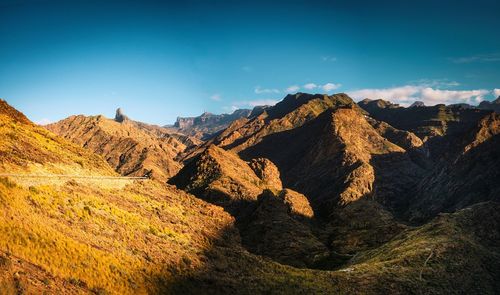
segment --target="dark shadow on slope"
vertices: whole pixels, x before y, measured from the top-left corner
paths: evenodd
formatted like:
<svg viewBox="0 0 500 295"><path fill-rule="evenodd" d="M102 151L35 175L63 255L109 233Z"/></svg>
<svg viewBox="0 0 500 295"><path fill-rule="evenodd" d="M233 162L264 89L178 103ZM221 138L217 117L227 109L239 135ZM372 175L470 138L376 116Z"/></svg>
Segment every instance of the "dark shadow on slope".
<svg viewBox="0 0 500 295"><path fill-rule="evenodd" d="M335 269L346 262L348 258L330 253L329 248L320 241L314 230L318 223L312 216L307 216L293 212L290 206L285 203L283 197L285 191L277 192L266 190L255 201L245 200L235 200L224 192L214 190L208 192L200 193L198 197L213 204L221 207L235 218L235 225L241 235L241 244L252 253L270 258L279 263L301 268Z"/></svg>
<svg viewBox="0 0 500 295"><path fill-rule="evenodd" d="M374 168L375 179L373 185L372 198L396 216L401 221L410 204L411 199L418 183L425 176L428 171L416 163L425 162L425 156L417 150L411 150L407 152L395 152L378 155L372 155L370 163Z"/></svg>
<svg viewBox="0 0 500 295"><path fill-rule="evenodd" d="M411 200L407 215L408 218L415 222L424 222L435 216L441 212L453 212L459 209L464 208L473 204L488 201L500 201L500 187L497 182L500 177L500 134L492 137L460 155L450 156L444 161L436 165L435 169L420 182L416 188L414 196Z"/></svg>
<svg viewBox="0 0 500 295"><path fill-rule="evenodd" d="M187 261L182 261L179 266L165 268L165 275L160 275L150 278L158 288L159 294L339 294L344 290L355 290L347 281L342 282L339 278L332 276L327 272L322 272L315 270L295 268L277 263L268 258L248 253L241 245L239 240L238 231L235 227L228 227L221 230L220 234L203 253L200 253L202 260L201 264L195 265Z"/></svg>
<svg viewBox="0 0 500 295"><path fill-rule="evenodd" d="M268 259L250 254L240 247L236 229L230 226L220 230L220 234L203 253L200 253L201 264L194 264L186 260L177 266L165 268L165 275L161 274L150 279L158 286L159 294L443 294L447 293L466 294L496 294L500 284L497 278L500 273L500 251L499 245L500 203L489 203L475 205L454 215L443 215L428 224L418 228L406 230L389 242L378 248L360 253L348 267L336 272L294 268L278 264Z"/></svg>

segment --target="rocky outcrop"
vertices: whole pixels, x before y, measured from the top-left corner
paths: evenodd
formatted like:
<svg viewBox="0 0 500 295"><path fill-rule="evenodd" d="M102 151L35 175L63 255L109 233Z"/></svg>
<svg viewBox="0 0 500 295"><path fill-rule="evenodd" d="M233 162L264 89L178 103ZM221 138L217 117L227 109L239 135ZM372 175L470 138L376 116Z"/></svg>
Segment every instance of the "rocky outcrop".
<svg viewBox="0 0 500 295"><path fill-rule="evenodd" d="M410 108L413 107L424 107L425 105L425 103L421 101L417 101L413 102L410 106Z"/></svg>
<svg viewBox="0 0 500 295"><path fill-rule="evenodd" d="M311 219L314 217L314 212L306 196L290 189L283 189L278 196L287 206L288 212L297 218L302 218L300 217Z"/></svg>
<svg viewBox="0 0 500 295"><path fill-rule="evenodd" d="M271 189L278 190L282 190L282 183L280 179L280 174L278 169L270 160L263 158L258 158L256 159L252 159L249 163L250 168L254 171L257 176L264 182L264 185Z"/></svg>
<svg viewBox="0 0 500 295"><path fill-rule="evenodd" d="M397 145L407 150L415 149L420 147L423 145L423 141L417 136L411 132L397 129L388 124L384 122L375 120L369 117L366 117L367 120L378 133L385 138L386 138Z"/></svg>
<svg viewBox="0 0 500 295"><path fill-rule="evenodd" d="M248 163L240 159L236 154L212 145L191 160L178 174L169 180L169 182L209 202L221 206L236 218L236 223L241 235L243 244L250 252L269 257L281 263L292 265L298 267L311 267L329 254L327 247L313 234L309 224L314 216L313 212L306 197L290 190L281 191L281 182L279 178L279 173L275 165L267 159L259 158Z"/></svg>
<svg viewBox="0 0 500 295"><path fill-rule="evenodd" d="M235 215L239 215L242 210L246 210L248 204L254 202L266 187L263 182L255 173L247 163L239 158L236 154L224 150L213 145L211 145L185 165L179 172L179 173L170 179L169 183L173 184L180 188L192 193L205 200L223 207L229 212Z"/></svg>
<svg viewBox="0 0 500 295"><path fill-rule="evenodd" d="M121 123L126 120L128 120L128 117L125 115L124 114L121 108L119 108L116 110L115 121Z"/></svg>

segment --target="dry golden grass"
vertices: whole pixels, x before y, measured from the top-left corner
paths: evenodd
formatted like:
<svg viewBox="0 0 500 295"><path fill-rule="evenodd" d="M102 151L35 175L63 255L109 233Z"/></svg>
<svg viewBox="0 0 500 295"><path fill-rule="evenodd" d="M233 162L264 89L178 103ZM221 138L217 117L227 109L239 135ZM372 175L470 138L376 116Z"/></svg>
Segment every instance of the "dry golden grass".
<svg viewBox="0 0 500 295"><path fill-rule="evenodd" d="M172 188L153 182L132 184L123 189L104 189L71 182L63 186L44 185L26 188L18 186L8 179L2 178L0 182L0 250L21 258L40 267L57 277L73 282L78 282L92 290L104 289L112 293L128 294L154 292L158 286L149 279L158 276L168 279L170 270L177 268L181 260L189 259L192 268L200 264L199 253L204 251L222 228L231 223L232 219L219 208L206 204Z"/></svg>

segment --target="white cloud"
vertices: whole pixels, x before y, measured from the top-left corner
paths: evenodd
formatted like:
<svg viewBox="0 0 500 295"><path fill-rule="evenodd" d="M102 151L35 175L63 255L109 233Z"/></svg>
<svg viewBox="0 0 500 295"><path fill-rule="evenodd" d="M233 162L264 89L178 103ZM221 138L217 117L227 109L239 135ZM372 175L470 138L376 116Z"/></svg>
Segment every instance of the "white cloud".
<svg viewBox="0 0 500 295"><path fill-rule="evenodd" d="M337 89L342 86L340 85L342 84L327 83L321 86L321 87L325 92L329 92L333 90Z"/></svg>
<svg viewBox="0 0 500 295"><path fill-rule="evenodd" d="M445 88L451 88L459 86L461 84L455 81L451 81L447 79L418 79L420 80L416 80L408 82L409 84L424 87Z"/></svg>
<svg viewBox="0 0 500 295"><path fill-rule="evenodd" d="M264 94L275 93L279 93L281 92L277 89L264 89L259 86L257 86L254 91L255 91L256 94Z"/></svg>
<svg viewBox="0 0 500 295"><path fill-rule="evenodd" d="M492 54L487 54L479 55L467 56L455 58L450 58L450 60L454 63L461 64L465 63L482 62L499 62L500 60L500 53L496 53Z"/></svg>
<svg viewBox="0 0 500 295"><path fill-rule="evenodd" d="M493 90L494 97L495 96L496 97L500 97L500 89L496 88Z"/></svg>
<svg viewBox="0 0 500 295"><path fill-rule="evenodd" d="M357 100L361 100L365 98L376 99L380 98L392 101L397 103L408 102L417 100L416 93L417 95L421 87L408 85L406 86L389 88L375 89L364 89L347 92L351 97Z"/></svg>
<svg viewBox="0 0 500 295"><path fill-rule="evenodd" d="M476 104L482 101L489 92L490 91L481 89L479 90L443 90L435 89L429 87L421 89L421 100L425 103L431 105L443 103L446 104L459 103L463 103Z"/></svg>
<svg viewBox="0 0 500 295"><path fill-rule="evenodd" d="M303 88L307 90L312 90L316 88L321 88L323 91L328 92L337 89L342 86L341 84L337 83L338 84L332 83L327 83L323 85L318 84L314 83L308 83L304 85L303 84ZM298 91L301 87L297 85L293 85L288 87L285 91L287 93L294 93Z"/></svg>
<svg viewBox="0 0 500 295"><path fill-rule="evenodd" d="M337 61L337 58L332 56L322 56L322 60L325 62L333 62Z"/></svg>
<svg viewBox="0 0 500 295"><path fill-rule="evenodd" d="M272 106L276 104L278 101L279 100L271 99L263 99L259 100L252 100L244 102L247 105L252 107L259 106L268 105Z"/></svg>
<svg viewBox="0 0 500 295"><path fill-rule="evenodd" d="M238 107L233 105L231 106L223 106L222 108L225 112L229 113L233 113L234 111L238 109Z"/></svg>
<svg viewBox="0 0 500 295"><path fill-rule="evenodd" d="M233 112L235 109L244 108L252 108L258 106L268 105L272 106L276 104L280 100L272 99L257 99L255 100L237 101L233 102L231 107L230 108ZM229 107L224 107L224 109L229 109Z"/></svg>
<svg viewBox="0 0 500 295"><path fill-rule="evenodd" d="M319 86L314 83L307 83L309 84L305 84L303 87L306 89L311 90L318 87Z"/></svg>
<svg viewBox="0 0 500 295"><path fill-rule="evenodd" d="M43 118L35 122L38 125L47 125L52 123L53 121L49 119L45 118Z"/></svg>
<svg viewBox="0 0 500 295"><path fill-rule="evenodd" d="M291 85L293 86L288 86L290 87L286 88L286 92L288 93L292 93L297 92L300 88L300 87L296 85Z"/></svg>
<svg viewBox="0 0 500 295"><path fill-rule="evenodd" d="M221 95L219 94L213 94L214 95L210 96L210 99L216 101L221 101Z"/></svg>
<svg viewBox="0 0 500 295"><path fill-rule="evenodd" d="M360 100L365 98L374 99L384 99L407 106L417 100L422 101L427 105L446 104L463 103L476 104L483 100L485 95L491 92L483 89L473 90L447 90L437 89L420 85L406 85L398 87L378 89L364 89L347 92L350 96L357 100Z"/></svg>

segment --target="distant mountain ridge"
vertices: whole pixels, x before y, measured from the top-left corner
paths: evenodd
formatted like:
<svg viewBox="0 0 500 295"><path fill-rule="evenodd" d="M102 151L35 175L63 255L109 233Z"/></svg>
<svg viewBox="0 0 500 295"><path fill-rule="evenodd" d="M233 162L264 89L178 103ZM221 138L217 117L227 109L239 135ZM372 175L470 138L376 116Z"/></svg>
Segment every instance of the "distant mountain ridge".
<svg viewBox="0 0 500 295"><path fill-rule="evenodd" d="M448 105L440 104L432 106L428 106L410 107L406 108L381 99L374 100L366 99L358 102L358 105L367 112L375 119L386 122L396 128L413 132L423 139L446 134L450 128L457 127L461 124L473 124L486 115L492 112L492 110L486 110L460 105ZM457 125L456 122L461 122Z"/></svg>
<svg viewBox="0 0 500 295"><path fill-rule="evenodd" d="M166 125L167 128L174 128L180 132L190 136L196 137L200 139L205 140L227 127L232 122L238 119L249 117L253 110L245 109L239 109L230 114L222 114L218 115L207 112L205 112L199 116L195 117L178 117L173 126Z"/></svg>
<svg viewBox="0 0 500 295"><path fill-rule="evenodd" d="M493 110L498 113L500 113L500 95L498 98L493 101L489 102L490 101L482 101L478 106L479 109L492 110Z"/></svg>

